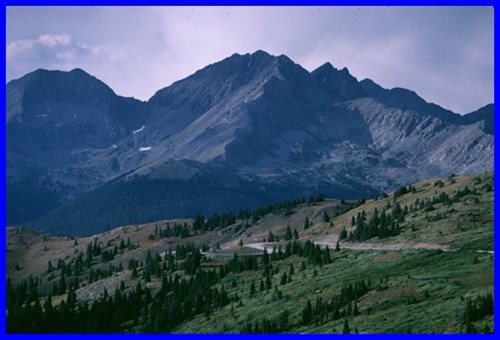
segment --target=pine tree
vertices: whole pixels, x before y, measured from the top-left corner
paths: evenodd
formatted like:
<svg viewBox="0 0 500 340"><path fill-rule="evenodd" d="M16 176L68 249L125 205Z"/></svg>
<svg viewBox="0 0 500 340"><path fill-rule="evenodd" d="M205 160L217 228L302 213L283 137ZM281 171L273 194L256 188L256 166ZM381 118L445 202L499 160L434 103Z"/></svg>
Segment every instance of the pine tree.
<svg viewBox="0 0 500 340"><path fill-rule="evenodd" d="M287 225L286 233L285 236L285 240L288 241L292 239L293 237L291 229L289 225Z"/></svg>
<svg viewBox="0 0 500 340"><path fill-rule="evenodd" d="M348 234L345 228L345 226L341 231L339 235L339 240L342 240L347 238L348 236Z"/></svg>
<svg viewBox="0 0 500 340"><path fill-rule="evenodd" d="M143 272L143 277L146 283L151 282L151 278L150 275L149 270L145 269Z"/></svg>
<svg viewBox="0 0 500 340"><path fill-rule="evenodd" d="M284 331L288 329L289 315L288 311L287 310L283 310L280 314L277 321L279 326L278 326L280 331Z"/></svg>
<svg viewBox="0 0 500 340"><path fill-rule="evenodd" d="M52 301L51 294L49 294L46 299L43 307L44 311L47 316L48 319L52 314L54 310L52 305Z"/></svg>
<svg viewBox="0 0 500 340"><path fill-rule="evenodd" d="M344 319L344 322L342 334L350 334L350 329L347 318L346 316Z"/></svg>
<svg viewBox="0 0 500 340"><path fill-rule="evenodd" d="M269 264L269 257L266 247L263 252L262 263L264 266Z"/></svg>
<svg viewBox="0 0 500 340"><path fill-rule="evenodd" d="M328 246L326 246L326 247L322 252L321 250L322 256L320 264L330 264L331 262L330 251Z"/></svg>
<svg viewBox="0 0 500 340"><path fill-rule="evenodd" d="M269 230L268 238L268 242L275 242L275 238L274 234L270 231Z"/></svg>
<svg viewBox="0 0 500 340"><path fill-rule="evenodd" d="M54 269L54 268L50 260L49 259L47 273L49 273L53 271Z"/></svg>
<svg viewBox="0 0 500 340"><path fill-rule="evenodd" d="M286 272L283 272L280 283L281 285L285 285L287 282L287 276Z"/></svg>
<svg viewBox="0 0 500 340"><path fill-rule="evenodd" d="M307 299L305 308L303 309L302 314L302 325L307 325L311 323L312 319L312 307L311 303L309 299Z"/></svg>
<svg viewBox="0 0 500 340"><path fill-rule="evenodd" d="M354 303L353 312L353 316L355 316L359 315L359 311L356 303Z"/></svg>
<svg viewBox="0 0 500 340"><path fill-rule="evenodd" d="M60 280L59 281L59 286L58 284L59 290L58 294L61 295L66 293L66 282L65 277L62 273Z"/></svg>
<svg viewBox="0 0 500 340"><path fill-rule="evenodd" d="M252 282L250 288L249 297L251 298L255 295L256 291L256 288L254 282Z"/></svg>
<svg viewBox="0 0 500 340"><path fill-rule="evenodd" d="M324 211L323 218L324 222L327 223L329 222L330 218L330 217L327 212L328 211Z"/></svg>
<svg viewBox="0 0 500 340"><path fill-rule="evenodd" d="M270 290L272 287L272 283L270 279L269 275L267 275L265 280L266 290Z"/></svg>

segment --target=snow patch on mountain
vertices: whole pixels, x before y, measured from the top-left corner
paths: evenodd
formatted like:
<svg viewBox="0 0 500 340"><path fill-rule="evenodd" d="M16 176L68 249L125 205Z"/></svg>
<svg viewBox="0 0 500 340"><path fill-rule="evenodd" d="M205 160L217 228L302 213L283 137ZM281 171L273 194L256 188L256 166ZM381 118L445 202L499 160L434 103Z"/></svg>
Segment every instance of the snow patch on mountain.
<svg viewBox="0 0 500 340"><path fill-rule="evenodd" d="M142 125L142 127L136 130L133 130L132 133L134 135L141 132L145 129L145 125Z"/></svg>

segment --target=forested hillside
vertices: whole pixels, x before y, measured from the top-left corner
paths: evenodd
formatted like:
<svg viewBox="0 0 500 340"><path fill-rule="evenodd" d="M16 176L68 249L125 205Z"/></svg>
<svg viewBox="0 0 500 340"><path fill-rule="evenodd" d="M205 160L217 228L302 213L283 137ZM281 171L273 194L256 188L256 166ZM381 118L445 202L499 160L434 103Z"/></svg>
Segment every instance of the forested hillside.
<svg viewBox="0 0 500 340"><path fill-rule="evenodd" d="M194 219L161 221L143 225L129 225L89 237L48 237L20 228L7 228L7 333L356 333L455 333L492 333L494 329L493 316L493 174L477 176L451 176L410 185L372 199L353 201L332 200L319 196L283 202L251 210L198 217Z"/></svg>

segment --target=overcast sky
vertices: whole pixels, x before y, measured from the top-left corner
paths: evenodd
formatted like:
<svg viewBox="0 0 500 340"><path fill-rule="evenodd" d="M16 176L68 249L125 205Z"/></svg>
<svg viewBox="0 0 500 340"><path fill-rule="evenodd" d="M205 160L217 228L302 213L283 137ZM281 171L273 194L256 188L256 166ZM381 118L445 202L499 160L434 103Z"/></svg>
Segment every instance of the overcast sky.
<svg viewBox="0 0 500 340"><path fill-rule="evenodd" d="M413 90L423 98L459 113L471 112L493 101L493 7L8 7L6 32L7 82L39 68L67 70L79 67L105 82L118 94L147 100L158 90L193 73L203 67L236 53L251 53L260 49L275 55L284 54L310 71L328 61L338 68L347 67L358 80L370 78L385 88L402 87Z"/></svg>

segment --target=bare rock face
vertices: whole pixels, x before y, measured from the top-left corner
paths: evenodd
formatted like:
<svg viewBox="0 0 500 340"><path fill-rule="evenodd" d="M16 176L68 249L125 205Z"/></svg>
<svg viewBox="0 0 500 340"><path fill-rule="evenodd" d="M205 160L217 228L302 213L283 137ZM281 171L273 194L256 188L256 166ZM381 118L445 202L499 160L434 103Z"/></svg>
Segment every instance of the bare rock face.
<svg viewBox="0 0 500 340"><path fill-rule="evenodd" d="M384 89L369 79L359 82L346 68L339 70L327 63L310 73L285 56L272 56L262 51L245 55L235 54L159 91L147 102L118 96L105 84L79 69L68 72L38 70L7 84L7 210L8 224L33 222L47 226L39 217L54 209L49 215L52 224L64 225L69 218L61 219L66 201L90 213L100 203L87 197L97 190L104 196L134 189L150 180L167 182L160 192L187 202L175 209L153 214L145 213L142 221L149 218L184 217L213 212L208 204L196 209L188 204L192 196L213 187L212 191L229 202L253 205L270 201L319 193L344 198L366 197L426 178L455 174L470 174L493 170L493 104L463 116L427 102L415 93L405 89ZM177 195L175 180L190 184L195 183L189 196ZM156 195L154 187L137 195ZM116 225L111 222L99 224L104 228ZM225 210L220 200L217 210ZM142 211L148 211L148 206L141 206ZM133 214L127 221L135 222ZM119 209L110 204L109 210Z"/></svg>

